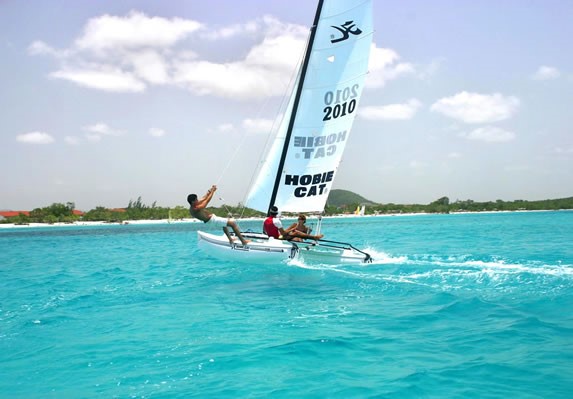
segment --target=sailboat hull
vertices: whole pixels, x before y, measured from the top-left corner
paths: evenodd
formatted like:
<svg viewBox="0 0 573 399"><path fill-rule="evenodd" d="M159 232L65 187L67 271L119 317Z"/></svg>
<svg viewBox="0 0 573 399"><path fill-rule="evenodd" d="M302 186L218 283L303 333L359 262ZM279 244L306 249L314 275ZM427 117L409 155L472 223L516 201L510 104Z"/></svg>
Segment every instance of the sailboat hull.
<svg viewBox="0 0 573 399"><path fill-rule="evenodd" d="M292 258L292 246L286 242L280 240L270 239L257 238L246 235L251 242L246 246L242 246L238 240L235 244L231 245L224 234L218 235L198 231L199 245L206 253L216 258L226 260L248 262L258 263L279 262L287 260Z"/></svg>
<svg viewBox="0 0 573 399"><path fill-rule="evenodd" d="M293 242L275 239L262 234L252 233L243 233L244 237L251 240L245 247L238 242L231 245L224 234L218 235L198 231L199 245L209 255L219 259L249 263L278 263L296 259L310 263L340 264L345 263L363 263L371 261L368 255L347 247L328 244L323 245L319 242Z"/></svg>

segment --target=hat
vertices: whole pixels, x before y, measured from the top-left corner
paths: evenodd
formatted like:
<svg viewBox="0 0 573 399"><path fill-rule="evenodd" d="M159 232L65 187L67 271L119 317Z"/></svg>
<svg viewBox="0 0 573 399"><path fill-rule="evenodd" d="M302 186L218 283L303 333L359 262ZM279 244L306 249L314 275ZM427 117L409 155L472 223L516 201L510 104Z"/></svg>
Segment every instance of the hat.
<svg viewBox="0 0 573 399"><path fill-rule="evenodd" d="M277 215L279 212L277 207L276 206L272 206L270 209L269 214L273 215Z"/></svg>

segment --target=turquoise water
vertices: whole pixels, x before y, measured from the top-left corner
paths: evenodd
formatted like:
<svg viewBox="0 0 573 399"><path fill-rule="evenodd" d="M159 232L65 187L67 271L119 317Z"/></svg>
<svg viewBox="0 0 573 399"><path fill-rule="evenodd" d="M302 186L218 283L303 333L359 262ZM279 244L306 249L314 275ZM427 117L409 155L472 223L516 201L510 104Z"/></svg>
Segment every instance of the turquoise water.
<svg viewBox="0 0 573 399"><path fill-rule="evenodd" d="M549 212L326 219L323 227L329 239L347 240L370 250L376 261L367 265L306 265L298 262L258 266L215 261L197 249L196 224L0 229L0 398L266 398L570 398L573 391L573 212ZM241 224L242 229L259 226L260 221Z"/></svg>

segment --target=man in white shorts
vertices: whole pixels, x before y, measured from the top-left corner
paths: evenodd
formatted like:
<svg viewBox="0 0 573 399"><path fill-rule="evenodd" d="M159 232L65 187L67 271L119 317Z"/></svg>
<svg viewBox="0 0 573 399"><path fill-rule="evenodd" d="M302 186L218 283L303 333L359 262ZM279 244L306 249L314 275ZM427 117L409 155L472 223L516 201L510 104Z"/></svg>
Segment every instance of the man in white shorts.
<svg viewBox="0 0 573 399"><path fill-rule="evenodd" d="M229 240L230 243L233 244L233 239L229 233L228 227L232 228L235 234L240 240L243 245L246 245L249 241L242 236L236 223L233 218L226 219L215 215L209 212L205 209L212 198L217 188L214 184L201 199L198 199L196 194L189 194L187 198L188 202L190 205L190 215L212 226L222 227L225 234Z"/></svg>

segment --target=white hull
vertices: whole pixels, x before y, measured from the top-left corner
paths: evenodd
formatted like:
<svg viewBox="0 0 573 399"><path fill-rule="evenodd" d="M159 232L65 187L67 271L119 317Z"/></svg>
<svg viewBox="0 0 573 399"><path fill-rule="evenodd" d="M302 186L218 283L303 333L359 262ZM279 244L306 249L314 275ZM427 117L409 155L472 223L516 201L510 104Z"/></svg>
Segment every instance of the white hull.
<svg viewBox="0 0 573 399"><path fill-rule="evenodd" d="M199 245L204 251L215 258L250 263L270 263L283 262L292 259L299 259L305 262L334 264L347 263L362 263L371 261L370 256L344 245L316 242L292 242L270 238L262 234L252 233L242 233L250 241L245 247L237 240L232 246L224 234L218 235L198 231Z"/></svg>

